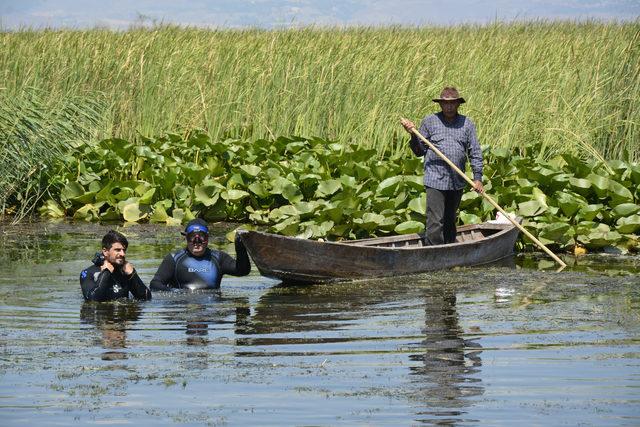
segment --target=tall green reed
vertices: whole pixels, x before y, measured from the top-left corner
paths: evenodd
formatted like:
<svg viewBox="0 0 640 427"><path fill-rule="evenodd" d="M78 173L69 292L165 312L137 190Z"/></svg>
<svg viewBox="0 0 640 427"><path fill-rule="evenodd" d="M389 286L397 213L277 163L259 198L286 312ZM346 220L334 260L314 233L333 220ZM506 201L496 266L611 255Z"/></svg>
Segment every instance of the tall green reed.
<svg viewBox="0 0 640 427"><path fill-rule="evenodd" d="M50 185L54 184L50 178L50 169L59 163L60 158L70 153L76 148L99 137L95 132L103 118L105 106L100 98L94 95L86 98L72 96L59 100L46 99L46 94L28 87L19 96L0 96L0 215L10 214L16 222L33 212L39 205L40 200L47 194Z"/></svg>
<svg viewBox="0 0 640 427"><path fill-rule="evenodd" d="M457 85L467 99L462 111L476 121L482 143L518 151L533 142L542 142L541 158L565 151L591 157L640 159L639 116L636 100L640 98L640 42L640 22L622 23L531 22L447 28L308 28L288 30L207 30L166 26L117 32L98 29L87 31L24 31L1 34L0 68L7 97L17 95L26 87L38 87L52 99L63 99L90 91L104 93L111 108L103 132L127 139L181 129L204 128L216 139L231 136L250 139L294 134L352 141L377 149L380 155L406 155L406 135L397 122L402 115L417 121L438 108L430 100L445 85Z"/></svg>

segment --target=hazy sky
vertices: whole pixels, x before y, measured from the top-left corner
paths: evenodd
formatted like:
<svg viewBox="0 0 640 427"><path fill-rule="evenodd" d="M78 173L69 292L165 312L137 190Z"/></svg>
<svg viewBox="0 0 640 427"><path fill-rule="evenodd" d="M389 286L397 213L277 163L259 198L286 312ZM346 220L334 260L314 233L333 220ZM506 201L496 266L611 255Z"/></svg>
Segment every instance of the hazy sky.
<svg viewBox="0 0 640 427"><path fill-rule="evenodd" d="M0 0L0 29L59 27L75 28L104 27L124 29L136 24L169 23L192 26L202 26L223 28L254 27L270 28L315 25L431 25L444 25L464 23L484 23L496 20L505 21L538 19L605 20L636 20L640 15L640 0L498 0L494 1L476 0L443 1L429 0L177 0Z"/></svg>

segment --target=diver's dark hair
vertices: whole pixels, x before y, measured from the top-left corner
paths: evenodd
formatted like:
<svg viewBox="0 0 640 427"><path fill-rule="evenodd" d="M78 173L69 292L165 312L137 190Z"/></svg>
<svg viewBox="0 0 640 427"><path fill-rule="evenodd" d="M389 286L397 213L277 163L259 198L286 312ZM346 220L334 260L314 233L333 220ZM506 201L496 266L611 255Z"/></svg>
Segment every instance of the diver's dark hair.
<svg viewBox="0 0 640 427"><path fill-rule="evenodd" d="M121 243L125 250L128 248L128 241L126 237L122 234L114 230L109 230L105 235L102 240L102 248L109 250L114 243Z"/></svg>

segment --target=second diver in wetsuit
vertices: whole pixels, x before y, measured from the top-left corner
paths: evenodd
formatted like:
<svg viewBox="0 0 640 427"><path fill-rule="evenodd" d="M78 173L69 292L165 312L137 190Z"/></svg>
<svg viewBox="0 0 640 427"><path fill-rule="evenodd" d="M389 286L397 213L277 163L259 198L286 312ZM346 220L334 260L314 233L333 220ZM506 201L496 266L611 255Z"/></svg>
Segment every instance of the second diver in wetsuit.
<svg viewBox="0 0 640 427"><path fill-rule="evenodd" d="M205 288L216 289L220 287L221 279L224 274L230 274L236 276L244 276L250 273L250 263L246 249L237 235L235 242L235 247L237 259L222 251L208 248L209 229L206 222L201 219L194 219L188 223L182 235L186 236L186 248L168 254L162 262L150 283L151 290L166 291L179 288L198 289Z"/></svg>
<svg viewBox="0 0 640 427"><path fill-rule="evenodd" d="M130 294L137 300L151 300L151 292L144 284L138 275L132 264L127 261L126 256L128 241L124 235L111 229L102 239L102 250L97 254L93 265L83 270L80 275L81 290L85 300L102 302L124 298L128 298Z"/></svg>

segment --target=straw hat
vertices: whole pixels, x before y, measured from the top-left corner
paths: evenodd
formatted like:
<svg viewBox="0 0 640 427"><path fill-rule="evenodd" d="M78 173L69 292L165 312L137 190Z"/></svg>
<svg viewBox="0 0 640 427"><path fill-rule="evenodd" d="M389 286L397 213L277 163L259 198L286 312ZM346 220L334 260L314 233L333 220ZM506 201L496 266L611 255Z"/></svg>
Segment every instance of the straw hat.
<svg viewBox="0 0 640 427"><path fill-rule="evenodd" d="M459 95L458 90L454 87L445 87L442 91L439 98L434 98L432 102L449 101L453 101L457 100L461 103L465 103L464 98Z"/></svg>

